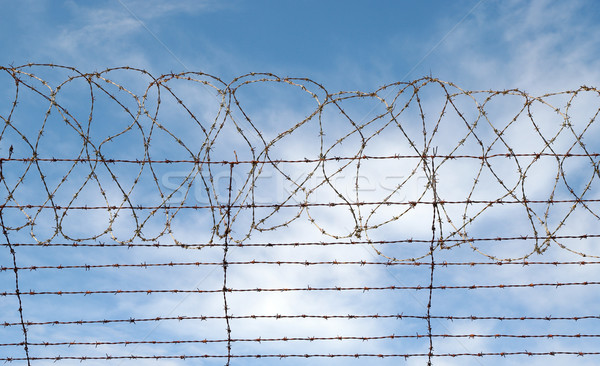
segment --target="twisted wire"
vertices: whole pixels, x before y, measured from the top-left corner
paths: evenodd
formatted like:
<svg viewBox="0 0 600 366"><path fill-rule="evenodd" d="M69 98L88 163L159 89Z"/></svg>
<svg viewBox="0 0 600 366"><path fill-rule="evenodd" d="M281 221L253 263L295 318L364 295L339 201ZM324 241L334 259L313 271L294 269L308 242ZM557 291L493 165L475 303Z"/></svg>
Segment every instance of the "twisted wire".
<svg viewBox="0 0 600 366"><path fill-rule="evenodd" d="M535 96L519 89L471 91L433 77L385 85L371 92L353 91L331 92L313 79L282 77L269 73L248 73L228 82L200 71L156 76L140 68L121 67L92 72L51 64L32 64L0 68L3 83L0 110L0 148L10 151L0 157L0 221L11 261L0 264L0 274L14 272L15 289L0 289L0 297L17 300L19 319L0 319L1 327L19 329L23 339L0 339L4 362L158 360L218 359L229 365L248 359L325 358L421 358L431 366L437 358L471 357L596 356L598 334L590 330L600 316L577 310L559 315L511 314L434 311L455 293L479 294L513 289L528 296L529 291L566 289L587 296L596 291L595 265L600 263L597 241L599 165L598 122L600 89L587 86ZM138 295L152 303L161 294L173 297L222 295L223 312L218 315L173 314L117 316L89 315L83 321L74 316L25 319L21 298L106 300L112 294L117 304ZM304 313L291 310L235 313L231 306L237 297L276 293L335 296L368 294L418 296L422 312L376 314L372 309L347 313ZM223 268L222 284L186 286L87 284L85 289L54 283L55 288L36 284L30 275L57 277L64 273L139 270L143 274L188 268L199 272L201 267ZM380 274L398 269L427 274L418 281L379 279L371 284L347 282L303 286L278 282L238 286L235 269L262 266L315 269L366 269ZM333 336L314 327L312 335L232 336L240 320L286 320L302 323L311 320L416 321L427 326L414 334L387 332ZM151 337L153 330L142 339L83 336L75 340L41 339L53 326L88 325L91 332L120 325L132 327L155 323L155 330L166 322L210 321L225 322L225 336ZM516 270L533 267L562 270L575 278L468 279L464 284L438 273L487 268ZM576 323L577 330L450 331L444 322L514 321L527 325L534 321ZM244 344L320 343L364 341L382 348L355 351L243 348ZM547 350L471 350L470 339L546 340ZM78 256L103 248L107 252L147 250L168 256L181 249L186 259L98 259ZM281 87L299 92L304 113L270 108L280 100L276 92L263 100L261 92ZM201 346L213 344L227 349L165 348L163 352L136 348L129 354L110 349L102 355L82 346ZM208 222L200 237L191 238L176 224L193 216ZM370 258L324 258L319 250L332 249L341 255L355 248L366 248ZM426 349L404 352L402 340L427 341ZM16 259L17 246L42 258L32 263ZM575 340L577 349L556 349L552 339ZM449 339L457 340L465 352L444 351ZM74 255L65 259L51 256L64 248ZM287 250L306 250L299 256L281 257ZM212 98L200 98L197 87L211 91ZM24 357L10 356L14 347L23 347ZM222 249L222 259L211 257L210 250ZM377 105L366 116L360 105ZM424 223L425 235L413 223ZM373 180L378 189L364 189ZM489 224L490 216L501 224ZM302 228L288 236L292 227Z"/></svg>

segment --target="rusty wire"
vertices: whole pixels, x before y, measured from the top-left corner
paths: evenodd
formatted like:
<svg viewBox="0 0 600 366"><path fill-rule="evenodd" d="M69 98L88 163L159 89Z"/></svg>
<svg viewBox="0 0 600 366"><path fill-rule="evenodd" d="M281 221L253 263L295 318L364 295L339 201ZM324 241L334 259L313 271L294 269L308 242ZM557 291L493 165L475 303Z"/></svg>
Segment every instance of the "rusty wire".
<svg viewBox="0 0 600 366"><path fill-rule="evenodd" d="M431 366L437 357L532 356L592 356L600 353L583 349L518 350L494 351L436 351L444 338L593 339L600 337L592 331L459 332L451 334L432 322L460 320L481 321L597 321L600 317L591 313L563 315L436 314L434 304L452 290L527 291L542 288L597 288L596 277L572 280L522 279L506 282L456 284L435 273L466 268L565 268L572 266L595 268L600 254L592 250L600 232L576 231L583 215L597 226L599 197L595 186L600 178L597 127L600 108L588 102L600 95L599 89L587 87L535 96L517 89L470 91L432 77L386 85L372 92L328 92L324 86L308 78L284 78L268 73L249 73L227 83L212 75L192 72L154 76L144 70L124 67L89 73L61 65L31 64L17 67L0 67L3 76L14 83L9 107L0 110L3 125L0 135L0 177L4 198L0 202L0 218L8 250L12 256L10 264L0 263L0 274L14 272L15 288L0 290L1 298L18 298L19 321L0 319L4 328L21 327L23 340L0 341L3 349L22 347L25 356L0 356L3 362L119 360L152 359L156 360L219 359L229 365L241 358L424 358ZM30 320L20 298L96 294L130 295L177 294L222 294L223 315L138 316L109 318ZM238 314L231 312L231 296L236 293L391 292L426 291L422 314L387 313L311 314ZM221 286L192 288L127 288L115 286L49 289L25 288L19 274L46 271L166 269L204 267L223 268ZM233 268L261 266L301 267L320 266L428 270L423 282L395 284L390 278L372 285L232 286ZM185 339L84 339L67 341L28 339L28 328L61 325L161 324L165 321L222 320L225 326L224 337ZM414 334L234 337L234 321L263 319L320 320L425 320L427 328ZM220 247L223 258L205 257L196 260L51 262L18 265L16 249L44 251L61 249L184 249L196 255ZM404 352L307 352L235 351L234 344L263 342L374 341L426 338L428 348ZM246 89L283 85L300 91L312 101L313 109L284 128L268 126L249 105ZM210 344L226 343L226 353L183 350L153 355L134 350L129 354L47 354L47 346L100 346ZM275 249L302 248L315 251L327 247L347 249L367 246L372 257L367 259L278 258ZM400 182L377 197L361 193L361 177L373 174L370 163L405 169ZM499 208L517 208L521 215L515 229L492 234L476 226ZM175 226L176 219L198 212L211 220L205 239L189 241ZM391 237L385 233L417 214L421 208L430 208L430 238L409 232ZM291 188L284 195L262 203L256 196L266 174L273 174ZM108 215L86 223L103 229L78 234L68 223L69 217L97 211ZM68 133L81 145L55 149L45 140L58 129L57 120L61 120L60 133ZM198 112L185 91L200 87L211 95L200 103L213 105L213 114ZM161 173L170 166L185 171L182 181L169 191L161 182ZM449 182L464 163L473 175L453 197ZM319 238L287 238L288 228L308 223ZM80 82L84 86L87 112L82 114L68 89ZM320 214L325 211L342 208L347 213L342 230ZM191 140L163 110L191 122L196 136ZM30 118L21 111L35 97L45 113ZM506 98L515 110L499 121L493 110ZM421 174L426 180L412 197L398 198ZM231 259L233 250L272 249L274 254L240 254L242 259ZM494 250L494 245L513 242L526 249L514 253ZM357 117L352 104L366 101L378 106ZM315 150L284 151L291 141L315 145ZM132 157L113 148L122 145L136 146L142 153ZM199 185L207 202L193 202L193 185ZM536 190L536 175L545 174L547 190ZM466 248L476 255L457 259L448 255ZM587 98L585 114L572 109L579 98ZM132 220L128 231L120 230L118 220L125 215ZM95 187L98 200L85 200L89 187ZM373 149L387 141L387 134L395 139L388 149ZM432 89L439 102L436 110L428 100ZM223 192L217 180L219 173L228 180ZM337 182L348 177L352 194ZM121 128L106 134L98 125ZM117 112L106 113L106 102ZM130 177L118 177L126 168ZM277 240L265 235L281 233ZM60 136L49 143L59 145Z"/></svg>
<svg viewBox="0 0 600 366"><path fill-rule="evenodd" d="M17 296L18 294L31 296L42 295L78 295L111 294L115 295L122 294L145 294L147 295L165 293L170 293L174 294L181 293L190 293L201 294L220 293L277 292L310 292L315 291L319 292L332 291L340 292L345 291L358 291L362 292L377 291L418 290L428 290L432 289L439 290L468 289L468 290L481 289L498 289L521 288L550 287L556 287L600 285L600 281L585 281L583 282L526 283L478 285L444 285L434 286L428 285L398 286L394 285L382 286L346 287L344 286L322 287L305 286L307 287L247 288L229 288L229 287L217 289L124 289L65 291L60 290L56 291L35 291L33 290L17 292L0 292L0 296Z"/></svg>
<svg viewBox="0 0 600 366"><path fill-rule="evenodd" d="M370 265L397 266L470 266L493 265L499 266L512 264L525 266L534 265L548 265L552 266L577 265L582 266L589 265L600 264L600 261L578 261L560 262L556 261L550 262L517 261L503 262L421 262L369 261L340 261L336 260L328 261L285 261L279 260L273 261L251 260L249 261L227 261L227 265L275 265L279 266L286 265L312 266L319 265L337 266L342 265L357 265L361 266ZM55 269L59 270L68 269L81 269L88 270L100 268L108 268L115 269L133 267L147 268L152 267L203 266L222 266L223 262L170 262L166 263L128 263L96 264L41 266L13 267L0 267L0 272L12 270L22 271L27 270L32 271L50 269Z"/></svg>
<svg viewBox="0 0 600 366"><path fill-rule="evenodd" d="M265 359L274 358L278 359L295 358L354 358L358 359L363 358L377 358L381 359L390 358L402 358L406 359L420 357L427 357L429 353L397 354L370 354L366 353L342 354L328 353L330 354L249 354L223 355L209 354L187 355L183 354L179 355L116 355L94 356L66 356L44 357L33 357L29 358L36 361L43 360L56 362L70 360L85 361L102 360L106 361L127 359L128 360L139 360L150 359L154 360L177 359L182 360L191 359L228 359L235 358L246 359L250 358L259 359ZM450 358L467 356L472 357L497 356L501 357L522 355L525 356L546 356L571 355L580 357L592 355L600 355L600 351L557 351L541 352L519 351L517 352L489 352L467 353L439 353L434 356L439 357ZM25 360L24 358L14 357L5 357L0 360L7 362L21 361Z"/></svg>
<svg viewBox="0 0 600 366"><path fill-rule="evenodd" d="M395 319L399 320L406 319L427 319L427 315L389 314L357 314L335 315L312 315L308 314L290 315L275 314L275 315L254 315L229 315L228 319L310 319L314 318L319 319L345 319L349 320L356 319ZM138 318L118 319L77 320L69 321L56 321L37 322L27 321L23 323L28 327L38 325L73 325L96 324L124 323L155 322L173 320L173 321L196 320L204 321L211 320L224 320L226 316L177 316L173 317ZM586 315L570 317L564 317L548 316L540 317L522 316L518 317L502 316L476 316L430 315L429 318L434 319L439 319L452 321L457 320L472 320L524 321L535 320L553 321L556 320L567 320L576 321L590 319L600 319L600 315ZM3 327L18 326L22 326L21 322L12 323L6 322L1 324Z"/></svg>

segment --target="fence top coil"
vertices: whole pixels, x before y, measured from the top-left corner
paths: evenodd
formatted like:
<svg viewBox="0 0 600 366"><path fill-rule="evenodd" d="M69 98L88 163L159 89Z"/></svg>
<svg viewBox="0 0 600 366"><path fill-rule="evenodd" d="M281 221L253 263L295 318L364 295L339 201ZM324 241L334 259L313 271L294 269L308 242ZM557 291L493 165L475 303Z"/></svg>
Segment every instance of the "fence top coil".
<svg viewBox="0 0 600 366"><path fill-rule="evenodd" d="M592 348L516 351L506 339L584 339L597 346L598 335L586 329L576 333L504 332L449 333L434 322L458 320L486 321L597 320L597 314L554 315L524 314L499 315L454 313L434 314L436 294L452 298L451 291L572 291L597 285L600 158L599 89L588 86L536 96L519 89L471 91L432 77L385 85L375 90L332 92L312 79L283 77L268 73L248 73L229 82L199 71L156 76L142 69L123 67L88 73L62 65L30 64L16 67L0 67L0 217L7 250L0 264L3 285L0 297L17 301L18 318L0 319L6 330L20 328L22 339L0 337L0 347L22 356L0 357L4 362L79 361L169 360L212 359L229 364L240 358L284 360L290 358L425 358L430 365L436 357L483 356L596 355ZM103 294L126 296L217 296L224 314L149 315L120 313L111 318L27 318L27 309L36 298L81 296L91 300ZM414 291L425 314L365 311L346 314L243 313L239 309L240 296L294 296L299 299L321 293L345 298ZM121 340L81 337L74 341L48 340L34 330L57 325L109 326L170 322L225 321L225 330L211 338L152 340L145 339ZM290 321L361 320L420 321L421 328L412 334L310 335L236 336L238 321ZM217 286L196 287L138 282L120 289L98 281L86 287L66 279L37 286L33 279L46 273L112 273L187 273L212 269L223 269ZM358 282L305 284L300 281L243 281L239 273L284 268L311 276L327 267L335 271L412 272L416 282L400 283L366 275ZM283 347L281 352L257 351L251 343L332 343L417 342L427 340L425 348L401 348L353 353L346 348L316 348L307 354ZM545 272L543 268L582 269L578 275L549 278L483 277L454 282L456 273L486 269ZM163 354L53 353L52 349L91 346L108 350L128 345L138 347L165 345ZM473 340L494 338L509 351L435 350L450 338ZM449 275L447 282L433 275L443 271Z"/></svg>

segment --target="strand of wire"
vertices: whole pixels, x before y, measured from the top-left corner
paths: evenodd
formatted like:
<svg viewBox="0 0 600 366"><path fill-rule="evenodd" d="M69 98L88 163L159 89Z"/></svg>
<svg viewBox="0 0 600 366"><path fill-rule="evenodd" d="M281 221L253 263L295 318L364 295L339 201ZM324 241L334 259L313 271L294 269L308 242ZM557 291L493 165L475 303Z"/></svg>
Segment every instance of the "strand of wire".
<svg viewBox="0 0 600 366"><path fill-rule="evenodd" d="M82 361L128 359L132 360L141 359L152 359L156 360L169 359L176 359L183 360L187 359L234 358L249 358L262 359L277 358L281 359L290 358L364 358L403 358L428 357L428 353L400 353L396 354L390 353L386 354L382 353L363 353L345 354L341 353L317 354L313 353L299 354L240 354L226 355L204 354L172 355L116 355L94 356L65 356L43 357L31 357L30 359L34 361L44 360L57 362L63 360L75 360ZM464 353L441 353L434 355L437 357L475 357L498 356L502 357L515 356L553 356L570 355L583 357L585 356L600 355L600 351L550 351L534 352L526 351L488 352ZM0 361L9 362L24 361L26 358L12 357L0 357Z"/></svg>
<svg viewBox="0 0 600 366"><path fill-rule="evenodd" d="M341 341L356 340L363 341L386 340L402 339L439 338L468 338L472 339L479 338L519 338L523 339L532 338L545 338L549 339L560 338L600 338L600 334L499 334L420 334L398 335L394 334L390 335L374 336L341 336L325 337L321 336L299 337L289 337L271 338L267 337L245 338L209 339L174 340L164 341L153 340L141 341L99 341L83 342L79 341L57 342L32 342L28 344L31 346L40 346L44 347L59 346L87 346L122 345L145 344L190 344L199 343L203 344L214 343L228 343L235 342L240 343L283 342L306 341L310 342L321 341ZM24 342L18 343L1 343L0 347L6 347L23 346Z"/></svg>
<svg viewBox="0 0 600 366"><path fill-rule="evenodd" d="M304 314L290 315L281 314L267 315L229 315L229 319L322 319L326 320L333 319L343 319L347 320L360 319L380 319L387 320L392 319L396 320L411 319L427 319L427 315L393 314L349 314L327 315ZM138 318L116 319L78 320L64 321L56 320L36 322L32 321L25 321L25 326L64 325L107 324L116 323L132 323L170 321L179 321L177 322L192 320L206 321L211 320L224 320L226 316L220 316L216 315L186 316L181 315L170 317ZM475 321L480 320L515 321L528 321L532 320L545 321L549 321L566 320L571 321L594 320L600 320L600 315L558 316L500 316L468 315L464 316L454 315L430 315L430 319L435 319L452 321L461 320ZM0 322L0 326L6 327L17 326L21 326L21 322Z"/></svg>
<svg viewBox="0 0 600 366"><path fill-rule="evenodd" d="M434 290L444 290L467 289L471 290L480 289L492 289L550 287L581 286L589 286L600 285L600 281L583 281L581 282L530 283L478 285L477 284L467 285L443 285L431 286L427 285L423 286L419 285L411 286L373 286L351 287L344 286L324 287L311 287L313 286L289 288L284 287L274 288L237 288L215 289L157 289L135 290L124 290L120 289L108 290L48 291L39 291L31 290L19 292L0 292L0 296L9 296L26 295L30 296L43 295L68 295L119 294L139 294L182 293L180 294L191 293L203 294L210 293L235 292L286 292L309 291L360 291L365 292L369 291L404 290L429 290L430 286Z"/></svg>

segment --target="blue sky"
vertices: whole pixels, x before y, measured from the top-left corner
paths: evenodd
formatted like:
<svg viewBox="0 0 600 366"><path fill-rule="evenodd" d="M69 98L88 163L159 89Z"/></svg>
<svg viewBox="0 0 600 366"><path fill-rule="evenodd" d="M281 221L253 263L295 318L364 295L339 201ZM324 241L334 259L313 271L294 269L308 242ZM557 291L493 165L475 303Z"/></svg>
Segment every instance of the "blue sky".
<svg viewBox="0 0 600 366"><path fill-rule="evenodd" d="M2 64L22 64L34 61L73 65L92 70L128 64L146 68L155 73L191 71L201 71L217 75L225 80L249 72L271 72L285 76L312 77L335 89L371 88L404 78L412 79L430 74L445 80L460 80L461 85L470 88L489 88L522 87L530 89L534 85L549 85L559 89L597 80L598 4L590 0L558 4L551 2L480 1L426 2L413 3L389 1L370 3L355 1L335 2L187 1L165 4L160 1L100 1L96 2L54 1L24 1L6 4L2 17Z"/></svg>
<svg viewBox="0 0 600 366"><path fill-rule="evenodd" d="M89 145L111 158L144 159L141 142L152 134L150 152L155 159L204 157L198 143L209 140L202 131L214 121L224 121L223 129L214 135L213 160L254 158L245 139L259 148L269 143L271 159L318 158L321 121L329 156L356 155L361 146L356 131L331 103L321 113L306 119L324 99L318 86L301 81L317 97L284 83L243 83L256 77L241 79L237 97L262 134L263 142L235 106L230 118L220 115L218 89L248 72L268 72L284 77L311 78L331 92L360 90L367 93L387 84L430 76L453 83L451 91L520 89L535 95L600 85L600 4L595 1L425 1L421 2L209 1L108 0L91 2L27 0L4 4L0 22L0 66L46 63L71 66L87 73L125 65L146 70L156 76L172 72L201 72L221 78L223 84L203 75L196 75L214 86L179 80L164 81L200 120L197 124L163 88L157 118L142 115L131 130L132 117L97 88ZM380 207L374 215L337 206L300 211L285 208L271 217L269 209L255 211L263 231L251 229L253 217L243 209L236 217L233 239L248 242L343 241L355 235L356 214L369 229L368 240L388 240L431 237L431 214L429 205L399 215L398 207ZM352 184L361 181L360 200L383 201L391 188L406 178L404 187L391 195L393 200L408 201L431 198L422 168L414 160L395 162L365 161L360 168L348 164L330 185L318 185L324 174L331 174L343 164L263 166L255 193L256 203L271 203L286 198L295 187L284 178L305 179L310 195L297 192L290 198L293 203L360 199ZM24 317L32 321L223 315L222 293L197 295L162 295L24 296ZM600 300L592 286L558 288L434 291L432 315L565 316L593 314ZM230 314L425 314L427 299L426 291L350 292L236 293L229 295ZM20 271L20 289L37 291L107 289L217 289L222 287L223 271L219 265L118 269ZM422 266L231 265L228 286L236 288L428 285L429 268ZM538 205L528 212L513 206L448 206L443 218L445 234L461 226L461 216L476 218L474 225L462 223L472 237L517 236L555 230L560 235L596 233L597 221L593 208ZM48 241L53 244L98 235L89 242L137 242L134 218L125 208L114 220L107 212L72 210L62 217L63 233L54 237L54 212L6 208L2 216L9 225L25 225L26 230L9 230L12 242ZM201 321L73 326L30 326L30 342L149 340L226 338L223 319ZM139 248L70 248L46 246L16 248L19 266L222 261L223 249ZM232 320L233 338L425 334L427 329L423 319L383 320ZM538 160L493 160L494 168L533 199L572 198L567 185L591 200L600 198L599 177L586 160L568 159L561 167L567 177L554 185L558 165L553 159ZM132 186L139 171L123 165L95 171L107 193L104 197L88 177L90 166L46 163L39 166L62 205L122 204L122 189ZM595 266L489 266L436 268L436 283L447 285L594 281L599 273ZM12 123L32 143L43 128L38 152L46 157L74 157L83 145L77 128L66 126L55 110L41 127L49 103L35 93L22 87ZM352 98L338 102L370 137L366 155L415 154L406 143L409 137L420 142L421 124L410 124L419 114L414 102L402 115L406 136L391 124L379 135L374 132L386 124L385 105L374 98ZM202 180L210 174L187 164L143 168L129 204L164 204L159 192L172 194L167 203L208 204ZM546 136L561 132L552 144L556 151L582 152L575 138L599 109L597 95L581 92L566 111L566 96L548 97L549 105L534 102L532 111ZM381 353L428 352L427 339L414 340L233 343L233 353ZM439 168L440 194L447 200L512 198L488 170L476 174L481 163L447 161ZM558 334L594 333L599 319L576 322L433 321L436 334ZM526 340L482 338L435 339L435 352L470 352L570 350L597 351L599 338ZM228 260L361 261L383 260L370 245L315 247L234 248ZM140 211L138 219L147 220L140 235L163 242L201 243L211 240L212 219L206 210L182 210L173 219ZM516 115L520 116L502 138L521 152L537 152L545 146L525 114L518 114L524 100L518 97L495 97L485 105L490 123L502 127ZM30 347L33 356L129 354L224 354L225 344L169 346ZM448 153L467 132L456 114L448 112L438 132L431 132L443 101L440 86L432 82L421 90L431 144ZM27 177L8 204L44 203L46 197L37 171L15 162L4 162L3 198L23 173ZM77 79L64 87L57 100L72 113L72 122L87 123L90 108L88 84ZM142 96L151 79L135 71L113 71L103 75L117 84L105 87L133 112L137 101L117 89L120 84ZM477 248L487 255L515 257L532 252L531 242L511 241L498 245L486 242ZM31 157L32 149L9 127L0 139L0 153L4 158L13 144L16 157ZM487 257L465 245L439 253L438 261L488 261ZM0 80L0 116L6 121L14 96L14 82L4 73ZM208 190L218 202L226 202L229 168L213 166L216 183ZM434 365L503 365L504 358L434 358ZM386 257L421 257L429 249L417 246L376 246ZM249 204L248 165L235 165L234 181L243 193L233 201ZM23 68L49 81L52 88L73 73L67 69ZM508 152L482 119L477 131L491 153ZM554 245L535 260L582 260L580 256ZM484 103L484 96L456 98L467 119L477 117L476 103ZM0 303L1 323L18 321L14 296ZM567 247L597 256L594 239L562 241ZM562 365L568 357L514 357L515 362ZM0 328L0 343L21 342L21 329L14 326ZM590 152L598 152L598 120L584 131ZM305 364L303 359L255 361L234 360L231 364ZM1 291L14 291L14 273L1 271ZM456 153L481 154L481 149L471 136ZM333 360L313 359L313 364L367 364L368 359ZM22 346L0 347L10 357L24 357ZM12 258L6 246L0 255L0 266L12 267ZM151 87L144 107L151 113L158 90ZM571 359L582 365L597 364L597 355ZM398 89L388 88L378 93L389 103ZM517 163L527 167L527 179L517 181ZM427 364L423 357L400 361L410 366ZM566 113L572 120L574 130L560 129ZM289 137L278 134L305 119ZM379 365L397 364L399 359L376 360ZM123 188L112 182L111 174L119 175ZM223 364L222 360L202 360L204 365ZM165 132L166 128L180 138L185 147ZM31 81L43 93L50 93L42 84ZM22 213L35 216L35 228ZM470 191L474 179L481 180L477 189ZM235 130L235 122L244 129L243 136ZM170 223L173 235L161 231ZM403 93L394 108L407 100ZM72 168L67 183L60 180ZM160 364L182 364L175 359ZM277 230L267 229L291 221Z"/></svg>

